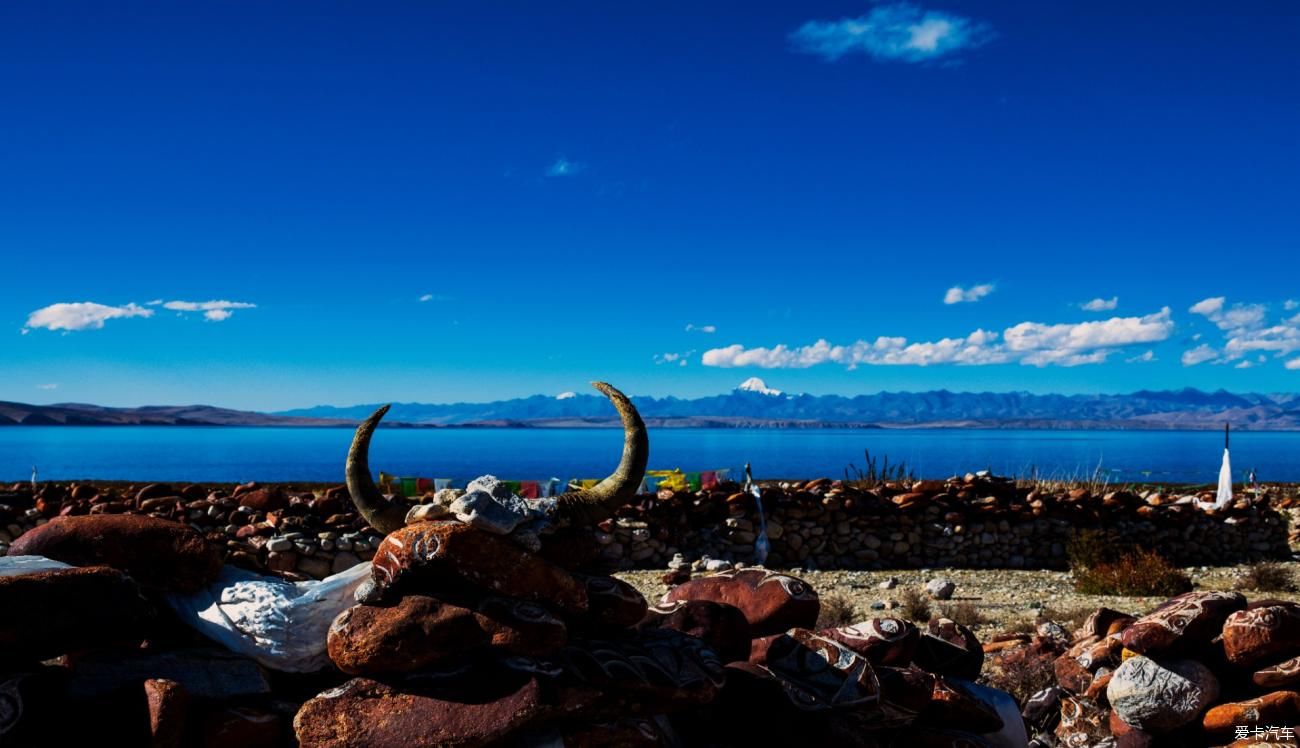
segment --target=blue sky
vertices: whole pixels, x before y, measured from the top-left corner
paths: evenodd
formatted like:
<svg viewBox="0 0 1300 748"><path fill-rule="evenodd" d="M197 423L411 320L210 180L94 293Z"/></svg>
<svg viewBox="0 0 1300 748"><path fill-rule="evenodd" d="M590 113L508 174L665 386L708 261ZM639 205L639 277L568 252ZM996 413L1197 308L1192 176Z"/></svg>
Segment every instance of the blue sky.
<svg viewBox="0 0 1300 748"><path fill-rule="evenodd" d="M1299 6L1289 2L581 3L58 3L18 1L0 5L0 251L7 281L0 296L0 399L126 405L199 402L258 409L395 400L475 400L575 390L600 377L638 394L693 396L724 391L753 374L786 391L856 393L908 389L1110 392L1187 386L1248 391L1300 390L1300 103Z"/></svg>

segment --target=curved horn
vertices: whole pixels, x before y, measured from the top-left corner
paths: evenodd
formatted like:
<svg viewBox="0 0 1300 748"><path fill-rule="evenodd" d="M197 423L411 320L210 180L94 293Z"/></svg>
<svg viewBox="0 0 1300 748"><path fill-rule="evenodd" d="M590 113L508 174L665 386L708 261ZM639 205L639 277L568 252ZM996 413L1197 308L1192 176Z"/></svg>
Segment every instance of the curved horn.
<svg viewBox="0 0 1300 748"><path fill-rule="evenodd" d="M391 405L383 405L358 426L347 457L345 472L347 486L353 502L362 516L378 531L388 534L403 527L405 523L405 512L398 506L388 503L373 482L368 465L368 452L371 436L382 418L388 411Z"/></svg>
<svg viewBox="0 0 1300 748"><path fill-rule="evenodd" d="M602 382L592 382L593 386L610 400L619 413L624 431L624 445L620 463L614 472L592 488L567 492L557 498L558 508L562 514L579 516L587 520L602 519L612 514L613 510L633 497L639 488L645 475L649 452L648 439L645 426L636 408L624 394L609 384Z"/></svg>

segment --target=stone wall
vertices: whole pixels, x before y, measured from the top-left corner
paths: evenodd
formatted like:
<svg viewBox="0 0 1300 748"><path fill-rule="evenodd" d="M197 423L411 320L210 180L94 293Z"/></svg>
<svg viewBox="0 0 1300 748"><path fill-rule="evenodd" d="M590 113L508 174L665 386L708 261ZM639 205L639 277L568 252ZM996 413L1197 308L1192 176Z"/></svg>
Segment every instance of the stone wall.
<svg viewBox="0 0 1300 748"><path fill-rule="evenodd" d="M1067 545L1080 529L1098 530L1107 541L1151 547L1178 565L1222 565L1290 557L1287 520L1265 502L1257 506L1242 502L1220 514L1210 514L1158 492L1141 495L1119 492L1095 496L1081 489L1060 495L1042 494L1003 481L976 478L967 482L922 481L910 490L884 485L866 492L828 481L764 488L762 517L753 498L730 487L697 495L664 494L627 508L603 527L604 558L625 568L663 568L679 552L688 562L704 557L750 564L759 562L754 544L765 521L770 549L765 564L773 568L837 569L884 569L941 567L976 568L1067 568Z"/></svg>

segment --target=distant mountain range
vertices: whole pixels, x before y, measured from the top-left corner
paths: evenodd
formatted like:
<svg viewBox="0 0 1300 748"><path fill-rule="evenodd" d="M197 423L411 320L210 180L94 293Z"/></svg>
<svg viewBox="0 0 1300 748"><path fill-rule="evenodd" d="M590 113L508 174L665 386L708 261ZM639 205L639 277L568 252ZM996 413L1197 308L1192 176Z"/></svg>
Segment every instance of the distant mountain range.
<svg viewBox="0 0 1300 748"><path fill-rule="evenodd" d="M1190 389L1102 395L1043 395L1027 393L890 392L855 396L789 394L769 387L761 380L753 377L729 393L692 399L641 397L632 398L651 427L882 428L946 427L955 428L1218 429L1226 422L1242 430L1300 430L1300 394L1238 394ZM110 408L83 404L31 405L0 402L0 425L189 425L350 426L370 414L380 403L340 407L324 405L272 413L259 413L202 406L154 406L134 408ZM615 426L618 421L607 401L601 396L567 393L557 396L536 396L482 403L393 403L385 425L436 427L554 427Z"/></svg>
<svg viewBox="0 0 1300 748"><path fill-rule="evenodd" d="M730 393L693 399L641 397L632 398L647 423L655 426L782 427L854 426L859 427L923 427L1217 429L1229 420L1235 428L1263 430L1300 430L1300 394L1238 394L1190 389L1099 395L1043 395L1027 393L888 392L855 396L790 394L768 387L762 380L752 377ZM597 395L565 393L559 397L535 396L494 402L441 404L395 403L387 418L416 424L569 426L588 425L615 425L616 419L606 399ZM380 404L366 404L347 407L322 406L284 411L276 415L357 420L368 415Z"/></svg>

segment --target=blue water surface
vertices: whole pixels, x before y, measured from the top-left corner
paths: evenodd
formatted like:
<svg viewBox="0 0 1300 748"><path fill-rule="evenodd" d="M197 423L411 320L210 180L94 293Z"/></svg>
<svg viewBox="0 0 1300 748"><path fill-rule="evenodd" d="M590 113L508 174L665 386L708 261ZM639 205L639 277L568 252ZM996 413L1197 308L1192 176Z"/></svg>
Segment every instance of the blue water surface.
<svg viewBox="0 0 1300 748"><path fill-rule="evenodd" d="M1089 477L1099 468L1113 482L1147 481L1212 482L1217 478L1223 450L1221 432L1135 431L772 429L651 429L651 468L705 470L753 464L756 477L843 477L846 466L865 467L864 451L869 450L878 461L903 462L920 477L942 477L987 468L1000 475L1058 478ZM0 481L26 480L36 465L41 479L77 478L174 481L342 481L344 460L353 432L342 428L28 426L0 428ZM518 480L604 476L621 455L621 433L613 429L492 429L382 429L373 437L371 467L397 475L464 479L487 473ZM1233 472L1241 479L1254 467L1261 481L1300 481L1300 432L1240 432L1232 437Z"/></svg>

